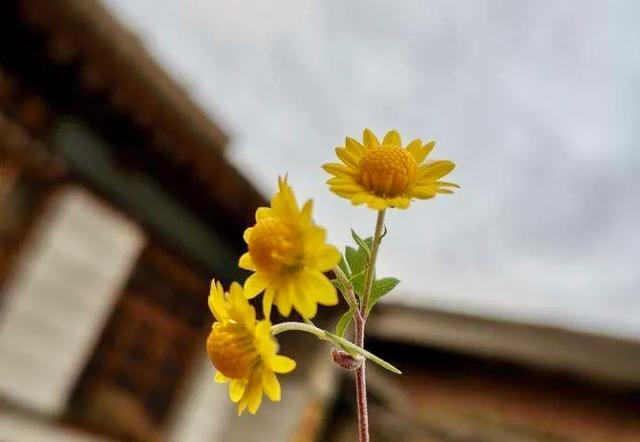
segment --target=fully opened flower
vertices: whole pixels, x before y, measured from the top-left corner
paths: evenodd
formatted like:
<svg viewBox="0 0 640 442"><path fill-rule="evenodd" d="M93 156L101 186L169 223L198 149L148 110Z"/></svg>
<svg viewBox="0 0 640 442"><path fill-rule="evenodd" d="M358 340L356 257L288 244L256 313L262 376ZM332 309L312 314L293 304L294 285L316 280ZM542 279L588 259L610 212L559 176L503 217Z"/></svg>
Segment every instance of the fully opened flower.
<svg viewBox="0 0 640 442"><path fill-rule="evenodd" d="M318 304L325 305L336 305L338 301L336 289L323 273L333 268L341 258L337 248L326 244L326 231L312 221L312 200L307 201L301 210L298 206L293 191L285 179L279 178L279 190L272 199L270 208L262 207L256 211L256 224L245 231L244 238L248 245L248 251L239 260L239 267L255 272L246 280L244 287L245 293L249 299L264 291L263 304L264 314L268 318L274 302L282 316L288 316L293 308L304 317L311 318L316 314Z"/></svg>
<svg viewBox="0 0 640 442"><path fill-rule="evenodd" d="M366 203L371 209L380 210L392 207L404 209L408 207L413 199L425 199L432 198L439 194L452 193L452 188L459 187L455 184L439 180L453 170L455 166L453 162L445 160L424 162L436 142L424 144L418 139L412 141L403 148L399 133L394 130L388 131L381 143L369 129L364 129L363 144L347 136L344 147L336 147L336 154L342 163L330 163L323 165L323 169L334 176L328 182L331 191L339 196L351 200L354 205Z"/></svg>
<svg viewBox="0 0 640 442"><path fill-rule="evenodd" d="M232 283L229 293L225 294L221 284L213 281L208 301L210 309L216 320L208 337L206 346L208 355L217 370L215 380L220 383L230 382L229 396L231 400L238 404L238 415L242 414L246 408L253 415L261 404L263 393L273 401L279 401L281 397L281 388L275 373L289 373L297 366L294 360L277 354L278 344L271 334L271 323L267 320L256 321L255 309L248 302L239 283Z"/></svg>

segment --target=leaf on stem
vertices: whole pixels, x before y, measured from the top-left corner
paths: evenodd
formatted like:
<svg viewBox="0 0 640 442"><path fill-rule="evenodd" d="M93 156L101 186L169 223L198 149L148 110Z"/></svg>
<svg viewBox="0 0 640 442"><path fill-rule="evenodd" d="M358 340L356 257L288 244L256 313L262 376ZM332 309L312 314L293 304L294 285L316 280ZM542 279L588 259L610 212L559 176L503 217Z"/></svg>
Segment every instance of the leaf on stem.
<svg viewBox="0 0 640 442"><path fill-rule="evenodd" d="M351 233L354 240L359 247L364 250L368 259L371 255L371 247L372 241L371 243L370 238L367 238L368 241L366 241L359 236L355 231L356 230L351 229Z"/></svg>
<svg viewBox="0 0 640 442"><path fill-rule="evenodd" d="M372 287L369 299L369 304L367 307L367 315L378 301L392 290L400 283L399 279L391 277L386 277L373 281Z"/></svg>
<svg viewBox="0 0 640 442"><path fill-rule="evenodd" d="M335 333L340 337L344 337L346 331L348 327L353 319L355 311L353 307L346 312L341 316L336 325L336 329Z"/></svg>
<svg viewBox="0 0 640 442"><path fill-rule="evenodd" d="M366 269L369 261L369 256L366 251L366 250L361 247L354 249L353 247L347 246L345 250L345 256L351 271L350 279L358 297L362 296L365 280Z"/></svg>

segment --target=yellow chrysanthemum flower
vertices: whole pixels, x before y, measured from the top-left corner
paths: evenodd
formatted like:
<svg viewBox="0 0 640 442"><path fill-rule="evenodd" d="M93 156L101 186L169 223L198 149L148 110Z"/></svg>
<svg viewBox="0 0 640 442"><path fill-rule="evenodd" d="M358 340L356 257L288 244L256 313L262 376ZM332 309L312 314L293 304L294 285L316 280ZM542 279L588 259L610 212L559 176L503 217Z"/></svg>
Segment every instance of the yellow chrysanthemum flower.
<svg viewBox="0 0 640 442"><path fill-rule="evenodd" d="M426 199L435 197L439 193L452 193L451 188L458 188L456 184L445 182L438 180L453 170L455 166L453 162L445 160L423 162L436 143L432 141L424 145L420 139L413 140L404 148L399 134L396 130L389 131L380 143L372 131L365 129L362 144L354 139L346 137L345 147L336 147L336 153L342 163L330 163L323 165L323 170L335 176L328 180L331 191L339 196L351 200L354 205L365 203L372 209L380 210L392 207L403 209L408 208L413 198Z"/></svg>
<svg viewBox="0 0 640 442"><path fill-rule="evenodd" d="M206 343L208 355L217 370L215 381L221 383L230 382L229 396L234 403L238 403L238 416L246 409L253 415L261 404L263 393L273 401L279 401L281 397L281 388L275 373L289 373L296 367L295 361L287 357L277 354L278 344L271 334L271 323L267 320L256 321L255 309L248 302L240 284L232 282L229 293L225 294L221 284L213 281L208 301L210 309L216 319Z"/></svg>
<svg viewBox="0 0 640 442"><path fill-rule="evenodd" d="M255 272L246 280L244 287L245 293L250 299L264 291L263 304L264 314L268 319L273 302L277 306L279 313L287 317L293 308L304 317L311 318L317 313L317 304L330 306L338 304L338 299L336 289L324 274L338 263L340 255L336 248L325 243L326 233L324 229L314 224L312 217L312 200L308 200L300 210L293 192L285 179L279 178L279 191L273 196L270 208L262 207L256 211L256 224L245 231L244 238L248 246L248 251L239 260L239 267Z"/></svg>

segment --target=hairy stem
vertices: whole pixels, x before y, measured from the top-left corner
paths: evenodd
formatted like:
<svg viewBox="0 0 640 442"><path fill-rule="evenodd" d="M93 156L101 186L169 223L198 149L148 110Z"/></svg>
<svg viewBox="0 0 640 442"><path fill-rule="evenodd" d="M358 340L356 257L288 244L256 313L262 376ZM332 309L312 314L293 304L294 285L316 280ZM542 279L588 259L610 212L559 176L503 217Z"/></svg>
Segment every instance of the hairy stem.
<svg viewBox="0 0 640 442"><path fill-rule="evenodd" d="M359 442L369 442L368 406L367 405L366 378L366 363L363 361L362 365L357 369L355 374L356 382L357 410L358 416ZM366 319L361 314L356 317L355 324L356 345L363 347L364 343L364 332Z"/></svg>
<svg viewBox="0 0 640 442"><path fill-rule="evenodd" d="M365 276L365 282L362 299L361 310L362 314L366 321L369 299L375 274L375 268L379 246L381 241L384 226L385 210L379 210L371 248L371 255Z"/></svg>
<svg viewBox="0 0 640 442"><path fill-rule="evenodd" d="M359 314L355 314L355 331L356 345L364 349L365 324L366 323L369 299L374 279L376 260L384 226L385 210L379 210L371 248L371 255L369 260L365 277L365 282L362 299L359 310ZM358 418L359 442L369 442L369 432L368 413L366 383L366 363L364 362L356 371L356 387Z"/></svg>

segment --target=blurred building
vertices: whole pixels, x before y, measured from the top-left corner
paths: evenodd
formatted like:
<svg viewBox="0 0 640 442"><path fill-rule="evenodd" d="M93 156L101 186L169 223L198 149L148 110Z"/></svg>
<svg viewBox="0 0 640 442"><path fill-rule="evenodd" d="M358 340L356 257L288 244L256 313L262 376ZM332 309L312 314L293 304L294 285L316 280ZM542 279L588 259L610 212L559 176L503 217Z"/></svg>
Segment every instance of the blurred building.
<svg viewBox="0 0 640 442"><path fill-rule="evenodd" d="M226 136L153 61L135 37L119 25L97 1L3 1L0 5L0 411L0 427L16 435L0 434L0 440L72 440L68 428L134 440L161 440L160 432L169 427L190 429L197 423L180 421L179 409L190 406L185 395L204 360L204 338L211 319L205 303L211 276L226 281L243 278L235 264L243 249L242 232L252 221L255 208L264 202L261 196L225 158Z"/></svg>
<svg viewBox="0 0 640 442"><path fill-rule="evenodd" d="M404 373L397 377L370 365L368 372L372 442L416 442L631 442L640 440L640 345L637 341L614 338L555 328L432 310L386 305L370 320L368 348L398 366ZM327 418L331 423L319 440L334 442L352 441L357 427L352 379L345 379L340 388L333 410Z"/></svg>

